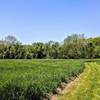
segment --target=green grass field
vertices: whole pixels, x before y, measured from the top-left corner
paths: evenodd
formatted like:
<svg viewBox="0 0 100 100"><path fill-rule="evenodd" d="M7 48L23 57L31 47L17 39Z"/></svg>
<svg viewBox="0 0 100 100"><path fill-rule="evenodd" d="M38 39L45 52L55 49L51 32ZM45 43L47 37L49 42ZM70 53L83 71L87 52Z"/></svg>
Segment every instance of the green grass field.
<svg viewBox="0 0 100 100"><path fill-rule="evenodd" d="M83 61L81 60L0 60L0 100L43 100L44 97L50 92L51 92L55 93L58 86L60 86L61 82L65 81L67 82L69 81L71 77L75 77L80 73L83 71L84 67Z"/></svg>

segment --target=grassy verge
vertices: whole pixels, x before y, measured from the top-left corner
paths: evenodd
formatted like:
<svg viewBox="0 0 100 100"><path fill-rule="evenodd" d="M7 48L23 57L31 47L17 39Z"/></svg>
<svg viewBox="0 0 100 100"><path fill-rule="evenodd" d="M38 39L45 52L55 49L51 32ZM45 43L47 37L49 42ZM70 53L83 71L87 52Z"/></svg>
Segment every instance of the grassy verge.
<svg viewBox="0 0 100 100"><path fill-rule="evenodd" d="M100 65L100 58L98 61L95 62Z"/></svg>
<svg viewBox="0 0 100 100"><path fill-rule="evenodd" d="M60 82L67 81L67 82L69 81L71 77L75 77L76 76L83 71L84 67L84 65L82 61L74 60L0 60L0 100L43 100L44 97L50 92L55 92L56 88L62 83Z"/></svg>
<svg viewBox="0 0 100 100"><path fill-rule="evenodd" d="M84 71L80 77L80 80L76 82L74 86L71 88L70 92L69 92L63 96L60 97L59 100L100 100L100 65L97 65L96 62L89 62L91 63L86 63L86 67Z"/></svg>

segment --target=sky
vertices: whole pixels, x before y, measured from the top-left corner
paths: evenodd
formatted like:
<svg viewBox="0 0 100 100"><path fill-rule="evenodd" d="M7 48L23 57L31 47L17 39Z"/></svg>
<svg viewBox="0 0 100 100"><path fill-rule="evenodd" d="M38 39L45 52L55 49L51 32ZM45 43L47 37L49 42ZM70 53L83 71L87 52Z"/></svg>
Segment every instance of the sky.
<svg viewBox="0 0 100 100"><path fill-rule="evenodd" d="M80 34L85 34L86 37L93 37L100 36L100 0L0 0L0 39L3 38L8 35L12 35L16 37L17 39L23 43L25 43L29 44L35 42L46 42L50 40L59 41L59 42L64 40L67 36L75 33Z"/></svg>

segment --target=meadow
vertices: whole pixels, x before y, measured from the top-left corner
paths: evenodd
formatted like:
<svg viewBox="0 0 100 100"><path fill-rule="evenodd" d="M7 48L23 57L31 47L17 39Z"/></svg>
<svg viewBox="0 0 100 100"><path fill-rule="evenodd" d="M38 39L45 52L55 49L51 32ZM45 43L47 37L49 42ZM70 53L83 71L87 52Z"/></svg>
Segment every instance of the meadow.
<svg viewBox="0 0 100 100"><path fill-rule="evenodd" d="M42 100L48 96L48 93L53 92L51 93L56 93L56 88L60 86L62 82L64 82L68 83L71 79L72 77L76 77L78 75L83 71L85 67L84 66L84 62L81 60L61 60L55 59L57 60L49 59L39 59L37 60L0 60L0 100Z"/></svg>

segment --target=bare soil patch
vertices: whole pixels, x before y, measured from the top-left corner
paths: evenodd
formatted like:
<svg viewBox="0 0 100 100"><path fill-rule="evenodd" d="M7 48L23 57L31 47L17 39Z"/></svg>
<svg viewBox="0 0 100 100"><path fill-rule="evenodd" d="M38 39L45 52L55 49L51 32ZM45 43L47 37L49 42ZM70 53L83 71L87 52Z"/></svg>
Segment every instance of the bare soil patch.
<svg viewBox="0 0 100 100"><path fill-rule="evenodd" d="M49 100L58 100L59 96L61 96L70 92L71 88L73 88L75 84L78 84L76 83L80 80L80 76L83 74L81 74L75 78L72 78L72 81L71 79L69 83L62 83L62 87L58 87L57 89L58 93L56 94L52 94L48 97L50 97Z"/></svg>

